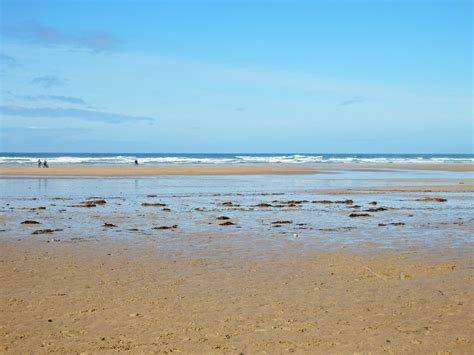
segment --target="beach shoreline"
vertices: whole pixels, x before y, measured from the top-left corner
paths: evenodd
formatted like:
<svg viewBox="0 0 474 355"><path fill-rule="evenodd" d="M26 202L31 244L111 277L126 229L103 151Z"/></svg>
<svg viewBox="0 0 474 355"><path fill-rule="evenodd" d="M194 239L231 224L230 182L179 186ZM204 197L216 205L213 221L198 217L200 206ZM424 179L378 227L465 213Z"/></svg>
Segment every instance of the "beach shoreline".
<svg viewBox="0 0 474 355"><path fill-rule="evenodd" d="M339 171L361 171L368 170L368 172L386 172L388 170L438 171L461 172L474 172L474 165L470 164L251 164L233 165L229 164L215 165L197 164L184 165L152 165L130 166L84 165L59 165L48 168L42 168L18 166L0 166L0 176L116 176L140 176L181 175L186 176L243 175L290 175L323 174L337 173Z"/></svg>

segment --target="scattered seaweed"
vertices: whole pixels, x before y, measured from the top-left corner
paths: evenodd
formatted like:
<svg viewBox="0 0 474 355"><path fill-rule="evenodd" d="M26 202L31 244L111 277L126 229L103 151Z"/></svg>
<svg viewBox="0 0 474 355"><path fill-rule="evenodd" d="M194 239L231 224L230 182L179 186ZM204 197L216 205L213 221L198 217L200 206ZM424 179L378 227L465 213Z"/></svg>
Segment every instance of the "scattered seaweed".
<svg viewBox="0 0 474 355"><path fill-rule="evenodd" d="M178 227L178 225L173 225L171 226L163 226L153 227L153 229L158 230L162 230L177 229Z"/></svg>
<svg viewBox="0 0 474 355"><path fill-rule="evenodd" d="M388 210L388 208L382 207L377 207L373 208L370 208L364 211L369 212L379 212Z"/></svg>
<svg viewBox="0 0 474 355"><path fill-rule="evenodd" d="M236 224L230 221L226 221L226 222L221 223L218 225L225 226L229 226L234 225Z"/></svg>
<svg viewBox="0 0 474 355"><path fill-rule="evenodd" d="M425 198L421 198L416 200L416 201L425 202L447 202L447 199L443 198L435 197L427 197Z"/></svg>
<svg viewBox="0 0 474 355"><path fill-rule="evenodd" d="M42 230L36 230L33 232L32 233L33 235L46 234L50 234L54 232L64 231L62 230L64 229L44 229Z"/></svg>
<svg viewBox="0 0 474 355"><path fill-rule="evenodd" d="M41 224L40 222L32 220L26 220L22 222L21 223L21 224L28 225L36 225Z"/></svg>
<svg viewBox="0 0 474 355"><path fill-rule="evenodd" d="M371 215L367 213L352 213L348 216L351 218L367 217L371 217Z"/></svg>
<svg viewBox="0 0 474 355"><path fill-rule="evenodd" d="M276 225L288 224L292 224L294 222L290 220L279 220L277 221L271 222L271 224Z"/></svg>
<svg viewBox="0 0 474 355"><path fill-rule="evenodd" d="M146 207L165 207L168 205L161 203L152 203L144 202L146 203L142 203L141 206Z"/></svg>

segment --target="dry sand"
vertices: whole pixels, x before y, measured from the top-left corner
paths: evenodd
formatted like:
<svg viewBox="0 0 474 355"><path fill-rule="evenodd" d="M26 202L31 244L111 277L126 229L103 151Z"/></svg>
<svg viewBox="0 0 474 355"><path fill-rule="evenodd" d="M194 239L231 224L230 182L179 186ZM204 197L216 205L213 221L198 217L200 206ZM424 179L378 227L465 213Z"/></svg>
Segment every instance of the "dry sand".
<svg viewBox="0 0 474 355"><path fill-rule="evenodd" d="M141 166L56 166L45 169L41 169L34 167L27 167L9 166L0 167L0 175L12 176L138 176L161 175L250 175L261 174L278 175L311 174L333 172L339 170L348 170L361 171L361 169L368 169L373 172L385 172L389 169L416 170L437 170L442 171L465 172L474 171L474 165L466 164L440 164L436 165L432 164L408 164L402 165L384 164L372 164L368 165L358 164L321 164L313 165L309 164L301 165L290 165L261 164L257 165L165 165Z"/></svg>
<svg viewBox="0 0 474 355"><path fill-rule="evenodd" d="M334 252L304 252L290 248L280 252L268 252L261 255L232 254L225 250L215 250L207 255L161 255L149 245L107 241L52 242L17 240L4 241L0 242L1 258L0 267L1 283L0 344L3 351L14 353L68 353L116 351L146 352L219 353L367 353L410 353L467 354L473 351L473 315L472 295L474 280L469 252L442 251L436 252L374 253L369 256L344 251Z"/></svg>

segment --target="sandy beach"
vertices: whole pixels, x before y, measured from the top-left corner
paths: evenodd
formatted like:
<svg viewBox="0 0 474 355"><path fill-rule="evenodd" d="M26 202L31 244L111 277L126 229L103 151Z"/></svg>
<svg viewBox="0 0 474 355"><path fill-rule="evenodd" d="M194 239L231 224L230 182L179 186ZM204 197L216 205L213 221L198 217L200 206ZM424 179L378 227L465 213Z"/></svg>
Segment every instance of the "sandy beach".
<svg viewBox="0 0 474 355"><path fill-rule="evenodd" d="M392 186L376 187L370 186L358 188L336 189L325 189L313 190L312 192L343 195L346 194L369 193L381 192L381 193L390 191L395 192L474 192L474 181L470 181L470 184L448 185L447 184L439 185L419 186L421 185L413 186Z"/></svg>
<svg viewBox="0 0 474 355"><path fill-rule="evenodd" d="M474 355L474 186L472 1L239 0L183 1L0 0L0 354L167 354L244 355L277 354L356 355L393 354Z"/></svg>
<svg viewBox="0 0 474 355"><path fill-rule="evenodd" d="M472 353L472 291L474 282L472 258L465 252L453 251L357 254L341 250L328 253L304 252L288 245L288 250L257 255L250 251L231 256L232 250L219 248L205 254L187 255L163 255L150 243L122 243L89 241L57 243L2 241L1 246L1 341L3 351L14 353L36 352L89 353L109 351L207 353L383 353Z"/></svg>
<svg viewBox="0 0 474 355"><path fill-rule="evenodd" d="M331 169L308 166L180 166L154 167L101 167L1 168L0 265L0 349L7 353L95 353L100 352L217 353L412 353L467 354L473 352L473 236L474 232L472 166L432 166L397 169L348 167ZM32 176L41 173L58 176Z"/></svg>
<svg viewBox="0 0 474 355"><path fill-rule="evenodd" d="M291 164L285 164L223 165L158 165L136 166L111 166L89 165L72 166L72 165L53 166L47 169L43 168L16 166L0 166L0 175L11 176L124 176L182 175L253 175L257 174L276 175L292 175L326 173L341 170L352 170L357 171L380 172L403 170L470 172L474 171L474 165L468 164L357 164L305 164L301 165Z"/></svg>

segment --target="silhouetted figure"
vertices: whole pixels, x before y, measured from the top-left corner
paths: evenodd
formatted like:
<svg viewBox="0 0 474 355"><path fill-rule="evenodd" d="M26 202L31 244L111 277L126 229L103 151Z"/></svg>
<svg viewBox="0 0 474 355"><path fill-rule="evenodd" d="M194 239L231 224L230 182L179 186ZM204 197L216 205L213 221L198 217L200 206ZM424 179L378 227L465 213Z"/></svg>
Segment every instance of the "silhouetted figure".
<svg viewBox="0 0 474 355"><path fill-rule="evenodd" d="M46 160L44 160L43 165L43 167L48 168L49 168L48 164Z"/></svg>
<svg viewBox="0 0 474 355"><path fill-rule="evenodd" d="M42 164L41 160L38 160L38 168L42 168L43 164Z"/></svg>
<svg viewBox="0 0 474 355"><path fill-rule="evenodd" d="M138 161L136 158L134 162L135 166L138 166Z"/></svg>

